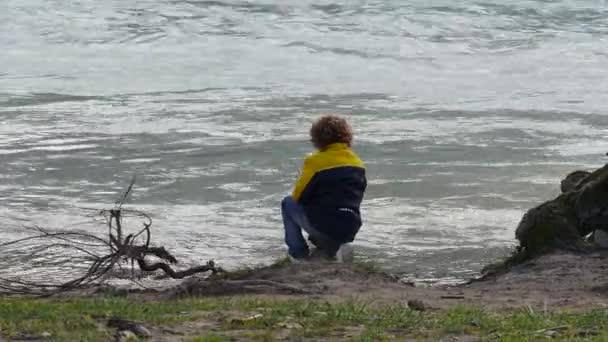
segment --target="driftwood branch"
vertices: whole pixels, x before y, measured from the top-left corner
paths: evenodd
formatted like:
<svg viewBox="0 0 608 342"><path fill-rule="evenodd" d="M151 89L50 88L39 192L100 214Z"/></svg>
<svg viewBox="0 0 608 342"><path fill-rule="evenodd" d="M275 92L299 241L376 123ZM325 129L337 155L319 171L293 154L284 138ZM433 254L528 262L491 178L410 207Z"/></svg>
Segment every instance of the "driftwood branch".
<svg viewBox="0 0 608 342"><path fill-rule="evenodd" d="M35 270L34 264L42 264L42 274L36 274L39 280L26 280L18 275L3 276L0 272L0 294L52 295L67 291L98 285L111 276L111 271L117 268L122 268L121 264L126 262L137 266L142 272L152 272L161 271L169 278L180 279L199 273L210 272L216 273L222 271L211 261L202 266L197 266L182 270L175 270L171 265L177 263L177 259L163 247L151 246L151 233L152 219L147 213L122 208L134 188L135 176L124 193L112 209L97 211L98 215L103 217L107 225L107 235L103 237L90 233L71 231L53 232L37 226L28 228L36 234L0 244L0 255L19 255L19 262L25 262L23 268L29 273L28 265ZM48 281L44 273L48 268L45 264L60 265L82 269L81 273L66 281L53 283ZM141 218L143 227L130 234L123 220L127 216ZM151 257L158 260L151 263Z"/></svg>
<svg viewBox="0 0 608 342"><path fill-rule="evenodd" d="M136 280L136 274L159 273L154 279L181 279L203 273L225 273L211 260L205 264L177 271L173 266L179 262L164 246L152 246L152 218L144 212L122 208L134 188L135 177L127 188L113 208L103 210L87 208L79 208L93 213L101 220L94 220L105 223L105 236L99 236L93 233L73 230L53 231L37 226L27 228L33 235L0 244L0 254L4 263L22 270L21 272L5 271L0 267L0 294L19 295L50 296L69 291L99 286L120 272L130 275L127 279L140 286L145 287ZM194 278L187 280L180 286L186 293L204 295L236 294L246 292L263 292L267 291L297 294L306 294L311 292L293 285L262 279L234 280L215 278ZM129 221L125 221L126 217L141 220L141 226L133 230L129 228ZM52 275L53 269L59 267L67 271L70 277ZM123 268L125 264L130 265L130 270Z"/></svg>

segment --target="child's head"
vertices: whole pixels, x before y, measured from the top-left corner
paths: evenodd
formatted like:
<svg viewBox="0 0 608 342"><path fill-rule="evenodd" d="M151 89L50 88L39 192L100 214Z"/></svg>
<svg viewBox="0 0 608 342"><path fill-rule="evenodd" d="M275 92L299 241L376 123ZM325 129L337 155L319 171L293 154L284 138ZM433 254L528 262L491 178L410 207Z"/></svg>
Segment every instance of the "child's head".
<svg viewBox="0 0 608 342"><path fill-rule="evenodd" d="M352 129L345 119L334 115L325 115L315 121L310 130L311 141L316 149L323 150L328 146L335 143L343 143L350 147L352 144L353 136Z"/></svg>

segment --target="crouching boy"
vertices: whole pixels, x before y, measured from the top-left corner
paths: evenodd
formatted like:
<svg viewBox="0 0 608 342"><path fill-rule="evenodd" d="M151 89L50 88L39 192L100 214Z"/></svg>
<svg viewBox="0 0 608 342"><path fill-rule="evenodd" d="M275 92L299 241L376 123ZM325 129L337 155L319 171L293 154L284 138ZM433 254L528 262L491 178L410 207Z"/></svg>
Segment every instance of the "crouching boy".
<svg viewBox="0 0 608 342"><path fill-rule="evenodd" d="M367 185L364 164L351 149L353 138L352 129L343 118L331 115L322 117L314 122L310 130L311 142L317 151L306 158L302 171L291 196L285 197L282 202L282 214L289 257L294 261L306 259L310 256L309 246L303 236L303 231L307 232L310 240L321 254L329 258L344 261L352 260L352 248L351 244L362 225L360 207Z"/></svg>

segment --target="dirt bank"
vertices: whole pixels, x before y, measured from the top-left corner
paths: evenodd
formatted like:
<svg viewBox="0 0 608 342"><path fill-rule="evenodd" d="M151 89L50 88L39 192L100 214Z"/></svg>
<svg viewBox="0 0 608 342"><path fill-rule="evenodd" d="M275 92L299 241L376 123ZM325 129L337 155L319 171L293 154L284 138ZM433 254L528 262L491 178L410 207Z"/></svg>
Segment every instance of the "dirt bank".
<svg viewBox="0 0 608 342"><path fill-rule="evenodd" d="M503 307L528 305L556 308L586 309L594 307L608 307L608 252L601 252L586 254L578 254L567 252L559 251L541 256L517 266L504 273L462 287L464 293L482 304Z"/></svg>
<svg viewBox="0 0 608 342"><path fill-rule="evenodd" d="M382 305L391 304L404 304L412 300L422 300L428 308L445 308L460 304L478 305L497 309L527 306L544 309L566 308L571 309L585 309L608 306L608 253L580 254L565 252L555 252L523 263L505 272L460 285L419 287L364 264L341 264L319 261L297 264L283 263L256 269L234 273L211 281L200 278L191 278L173 288L134 293L130 292L130 296L172 297L195 296L253 296L279 298L304 298L328 300L332 302L354 300Z"/></svg>

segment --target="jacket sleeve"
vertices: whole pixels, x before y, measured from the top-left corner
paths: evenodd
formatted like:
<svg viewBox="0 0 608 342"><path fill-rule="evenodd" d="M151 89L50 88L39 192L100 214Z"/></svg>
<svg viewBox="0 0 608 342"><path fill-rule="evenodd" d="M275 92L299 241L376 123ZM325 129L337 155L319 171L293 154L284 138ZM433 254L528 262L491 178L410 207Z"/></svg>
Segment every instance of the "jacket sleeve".
<svg viewBox="0 0 608 342"><path fill-rule="evenodd" d="M299 200L302 194L313 177L316 171L315 171L313 163L310 157L305 159L303 168L301 173L295 185L292 196L297 201Z"/></svg>

